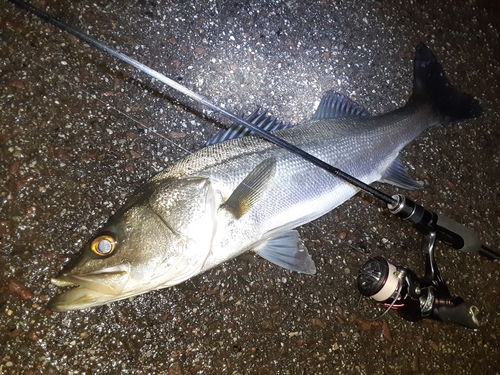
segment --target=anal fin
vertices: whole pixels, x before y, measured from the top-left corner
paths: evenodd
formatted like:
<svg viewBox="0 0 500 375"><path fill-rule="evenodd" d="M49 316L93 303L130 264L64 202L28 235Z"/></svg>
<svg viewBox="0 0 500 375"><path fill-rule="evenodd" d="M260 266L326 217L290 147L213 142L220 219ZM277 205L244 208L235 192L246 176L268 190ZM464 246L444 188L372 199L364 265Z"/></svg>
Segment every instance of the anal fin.
<svg viewBox="0 0 500 375"><path fill-rule="evenodd" d="M312 275L316 273L316 268L314 262L303 243L297 231L291 230L272 238L258 246L254 251L262 257L272 263L289 270Z"/></svg>
<svg viewBox="0 0 500 375"><path fill-rule="evenodd" d="M380 180L380 182L388 183L408 190L421 189L424 187L409 175L406 169L403 165L401 161L398 156L393 162L385 172Z"/></svg>

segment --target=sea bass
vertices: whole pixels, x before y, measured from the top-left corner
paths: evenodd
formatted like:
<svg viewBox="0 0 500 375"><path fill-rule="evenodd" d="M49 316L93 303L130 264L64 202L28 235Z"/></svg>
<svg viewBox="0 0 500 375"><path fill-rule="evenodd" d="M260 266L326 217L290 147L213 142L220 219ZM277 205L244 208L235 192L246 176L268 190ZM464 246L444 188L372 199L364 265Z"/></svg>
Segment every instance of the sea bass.
<svg viewBox="0 0 500 375"><path fill-rule="evenodd" d="M69 263L53 281L54 285L75 287L51 299L49 305L52 310L58 311L88 308L178 284L251 249L271 262L291 270L308 274L315 274L315 265L295 228L327 213L354 195L357 189L325 171L263 139L250 135L243 137L232 130L220 137L223 141L208 146L176 162L142 186L85 246L80 256ZM410 190L421 187L407 172L398 157L399 151L428 127L476 117L482 112L476 100L452 87L432 52L422 43L417 46L414 67L413 93L405 106L392 112L371 117L362 107L339 94L329 93L325 95L312 119L300 125L286 128L283 124L256 112L249 120L262 127L275 127L274 134L364 182L384 181Z"/></svg>

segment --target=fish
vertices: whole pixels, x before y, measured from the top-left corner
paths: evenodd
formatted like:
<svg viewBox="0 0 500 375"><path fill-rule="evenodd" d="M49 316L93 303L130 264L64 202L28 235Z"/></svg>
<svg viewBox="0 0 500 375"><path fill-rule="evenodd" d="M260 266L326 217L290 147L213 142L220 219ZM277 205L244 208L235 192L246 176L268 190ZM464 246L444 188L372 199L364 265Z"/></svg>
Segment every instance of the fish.
<svg viewBox="0 0 500 375"><path fill-rule="evenodd" d="M64 290L49 301L49 308L54 311L78 310L110 303L158 289L174 286L248 251L254 251L266 260L289 270L311 275L315 274L316 267L296 228L330 212L357 193L358 189L298 156L238 127L225 130L206 146L168 166L138 189L95 235L85 245L79 255L70 261L51 282ZM452 86L432 51L421 42L416 48L413 66L413 92L404 106L393 111L378 115L371 115L360 105L341 94L330 92L325 94L312 118L298 125L286 124L258 111L247 117L249 121L347 173L367 184L380 181L407 189L421 189L421 185L408 174L399 156L401 150L427 128L473 118L480 115L482 110L477 100Z"/></svg>

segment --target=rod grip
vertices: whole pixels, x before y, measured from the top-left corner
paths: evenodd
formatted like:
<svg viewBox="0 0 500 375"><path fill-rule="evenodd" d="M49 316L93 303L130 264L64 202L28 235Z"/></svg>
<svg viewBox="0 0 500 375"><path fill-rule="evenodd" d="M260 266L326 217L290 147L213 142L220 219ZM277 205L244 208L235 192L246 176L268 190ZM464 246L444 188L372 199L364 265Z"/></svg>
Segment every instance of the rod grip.
<svg viewBox="0 0 500 375"><path fill-rule="evenodd" d="M458 324L465 327L475 329L479 328L483 324L479 321L478 316L479 310L474 306L469 306L464 302L463 302L455 306L441 306L434 309L434 313L438 318L444 322L453 323Z"/></svg>
<svg viewBox="0 0 500 375"><path fill-rule="evenodd" d="M461 224L441 214L436 214L437 217L436 224L439 228L438 233L438 238L442 241L456 249L465 252L473 254L477 254L481 248L481 242L477 235L472 230Z"/></svg>

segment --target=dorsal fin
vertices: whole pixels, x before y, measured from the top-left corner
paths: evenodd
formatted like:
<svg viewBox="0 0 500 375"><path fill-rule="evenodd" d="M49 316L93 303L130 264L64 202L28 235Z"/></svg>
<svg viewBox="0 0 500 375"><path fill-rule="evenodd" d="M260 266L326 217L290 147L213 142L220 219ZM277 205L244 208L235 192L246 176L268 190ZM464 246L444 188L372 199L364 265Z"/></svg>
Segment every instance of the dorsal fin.
<svg viewBox="0 0 500 375"><path fill-rule="evenodd" d="M371 116L363 107L341 94L329 91L324 95L315 113L311 119L315 120L337 118L366 116Z"/></svg>
<svg viewBox="0 0 500 375"><path fill-rule="evenodd" d="M267 112L261 112L257 110L245 118L245 120L262 129L270 132L285 129L291 126L291 124L282 122L271 116L267 116ZM226 129L224 129L207 141L206 146L208 146L225 141L255 134L254 132L242 126L236 124Z"/></svg>

